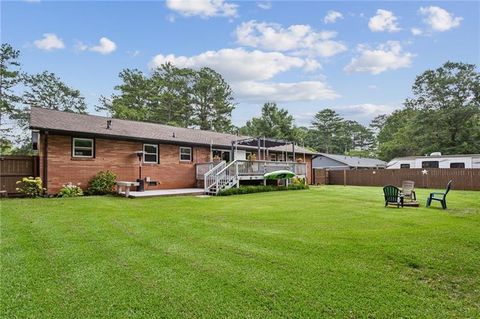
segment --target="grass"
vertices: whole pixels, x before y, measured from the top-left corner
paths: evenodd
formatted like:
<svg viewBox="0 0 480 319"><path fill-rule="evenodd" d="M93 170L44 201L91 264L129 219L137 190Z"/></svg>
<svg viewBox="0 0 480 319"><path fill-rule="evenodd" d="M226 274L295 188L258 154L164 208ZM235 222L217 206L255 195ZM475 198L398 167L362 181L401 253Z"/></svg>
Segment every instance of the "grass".
<svg viewBox="0 0 480 319"><path fill-rule="evenodd" d="M445 211L437 208L390 208L383 208L381 188L326 186L303 191L279 192L212 198L182 197L134 199L111 197L90 197L63 199L1 200L1 315L5 318L234 318L312 317L385 318L400 317L469 318L480 317L480 192L454 191L448 195L449 210ZM428 190L418 190L418 197L425 200Z"/></svg>

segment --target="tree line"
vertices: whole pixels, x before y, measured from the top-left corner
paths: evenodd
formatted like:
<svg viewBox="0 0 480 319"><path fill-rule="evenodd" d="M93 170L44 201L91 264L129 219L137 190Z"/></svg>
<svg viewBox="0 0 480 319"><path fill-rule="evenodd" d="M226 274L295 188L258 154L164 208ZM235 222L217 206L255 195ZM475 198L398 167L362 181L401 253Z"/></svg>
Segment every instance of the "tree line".
<svg viewBox="0 0 480 319"><path fill-rule="evenodd" d="M119 73L120 84L114 87L115 93L108 97L102 96L95 107L97 111L105 111L115 118L152 122L183 127L194 127L206 130L253 136L263 136L291 141L320 152L382 158L386 160L399 156L422 155L435 151L440 151L445 154L480 153L480 75L475 65L462 63L448 62L436 70L428 70L417 76L412 88L412 97L406 98L402 109L375 117L368 126L343 118L333 108L324 108L315 114L310 126L296 126L293 115L273 102L268 102L263 105L260 116L251 118L243 127L236 127L232 124L231 115L235 107L233 90L220 74L210 68L205 67L198 70L177 67L169 63L163 64L147 75L136 69L125 69ZM79 90L69 87L56 75L47 71L36 74L21 72L20 53L8 44L2 44L0 54L0 114L1 135L0 145L2 154L27 152L29 148L28 125L29 108L33 106L70 112L86 113L87 109L85 99Z"/></svg>

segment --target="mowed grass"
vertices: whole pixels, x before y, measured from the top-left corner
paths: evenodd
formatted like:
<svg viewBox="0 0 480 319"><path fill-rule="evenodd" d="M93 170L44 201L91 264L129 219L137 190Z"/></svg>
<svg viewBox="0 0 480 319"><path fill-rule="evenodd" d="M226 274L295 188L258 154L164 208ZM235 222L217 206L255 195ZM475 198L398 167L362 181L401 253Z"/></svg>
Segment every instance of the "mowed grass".
<svg viewBox="0 0 480 319"><path fill-rule="evenodd" d="M422 208L383 208L382 188L325 186L303 191L278 192L211 198L183 197L132 199L113 197L88 197L67 199L1 200L1 315L6 318L273 318L277 317L314 318L328 317L355 318L432 317L479 318L480 311L480 192L452 191L448 196L449 209L425 208L424 203L429 190L418 190Z"/></svg>

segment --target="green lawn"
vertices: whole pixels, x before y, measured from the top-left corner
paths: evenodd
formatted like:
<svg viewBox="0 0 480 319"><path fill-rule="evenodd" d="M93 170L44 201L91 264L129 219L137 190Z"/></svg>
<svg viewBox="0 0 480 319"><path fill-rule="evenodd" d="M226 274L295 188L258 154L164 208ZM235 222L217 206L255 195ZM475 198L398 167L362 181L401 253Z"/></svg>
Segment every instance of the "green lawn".
<svg viewBox="0 0 480 319"><path fill-rule="evenodd" d="M326 186L304 191L277 192L212 198L182 197L135 199L111 197L89 197L66 199L14 199L1 201L1 315L5 318L220 318L326 317L357 318L428 317L437 318L480 317L480 192L452 191L448 197L449 210L434 208L384 208L381 188ZM417 190L423 206L428 190Z"/></svg>

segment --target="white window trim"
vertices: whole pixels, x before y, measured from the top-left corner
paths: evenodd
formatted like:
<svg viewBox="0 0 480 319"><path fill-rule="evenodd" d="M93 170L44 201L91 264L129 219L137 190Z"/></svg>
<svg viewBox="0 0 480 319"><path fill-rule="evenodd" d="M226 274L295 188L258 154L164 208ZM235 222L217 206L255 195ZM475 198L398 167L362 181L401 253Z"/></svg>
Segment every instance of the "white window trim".
<svg viewBox="0 0 480 319"><path fill-rule="evenodd" d="M192 162L193 158L193 151L192 147L188 147L180 146L179 149L179 160L182 162ZM187 160L182 159L182 154L182 149L189 149L190 153L189 151L190 158L191 159ZM187 155L185 154L183 154L183 155Z"/></svg>
<svg viewBox="0 0 480 319"><path fill-rule="evenodd" d="M79 158L93 158L94 156L95 151L94 150L94 139L90 138L73 138L72 143L72 157ZM81 147L83 146L76 147L75 144L77 140L87 140L91 142L93 146L89 147ZM92 155L90 156L78 155L74 154L76 153L75 150L77 149L90 150L92 151Z"/></svg>
<svg viewBox="0 0 480 319"><path fill-rule="evenodd" d="M155 164L159 163L159 159L158 144L143 144L143 163L151 164ZM154 153L146 153L145 148L145 146L150 146L155 148L156 152ZM147 161L145 160L145 156L146 154L151 155L155 155L156 159L155 161Z"/></svg>

